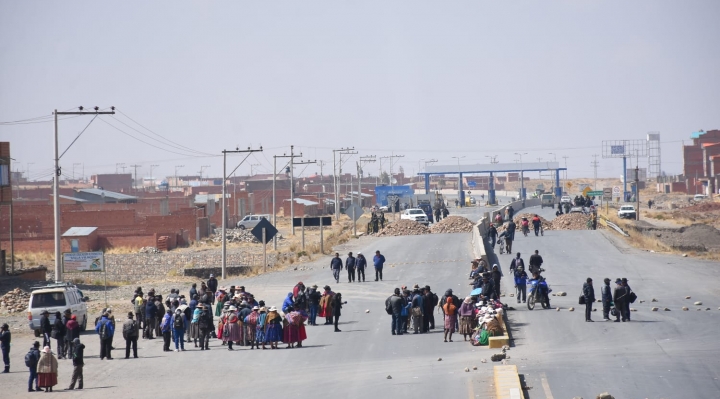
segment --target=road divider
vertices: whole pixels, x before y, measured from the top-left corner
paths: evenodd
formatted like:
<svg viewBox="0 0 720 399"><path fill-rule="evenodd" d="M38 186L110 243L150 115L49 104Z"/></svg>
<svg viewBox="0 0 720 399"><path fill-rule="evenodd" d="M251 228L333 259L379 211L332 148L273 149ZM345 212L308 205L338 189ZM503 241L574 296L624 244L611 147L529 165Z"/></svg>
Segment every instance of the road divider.
<svg viewBox="0 0 720 399"><path fill-rule="evenodd" d="M493 370L494 372L494 380L496 391L496 399L522 399L523 397L518 371L516 365L503 365L501 366L494 366Z"/></svg>

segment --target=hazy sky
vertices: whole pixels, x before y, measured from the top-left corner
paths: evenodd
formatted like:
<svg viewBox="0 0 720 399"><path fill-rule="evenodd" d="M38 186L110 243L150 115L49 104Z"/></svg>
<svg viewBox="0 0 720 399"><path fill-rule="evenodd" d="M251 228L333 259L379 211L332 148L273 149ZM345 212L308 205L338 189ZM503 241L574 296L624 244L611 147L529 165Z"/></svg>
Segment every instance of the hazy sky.
<svg viewBox="0 0 720 399"><path fill-rule="evenodd" d="M500 162L514 162L516 152L528 152L523 161L566 157L571 176L592 176L591 154L601 154L602 139L643 139L651 130L661 132L663 171L681 173L681 143L695 130L720 128L720 1L354 1L181 1L65 2L0 0L0 123L50 115L53 109L115 105L124 115L97 118L62 159L63 173L69 177L74 163L83 163L87 174L115 172L117 163L139 164L138 175L147 175L156 163L155 176L172 175L180 164L179 174L196 174L204 164L209 175L222 173L222 157L197 157L207 153L218 155L223 148L264 146L265 152L251 156L240 170L270 173L273 155L288 152L292 143L308 158L327 161L324 172L331 170L332 148L353 146L363 155L405 155L399 162L408 173L418 171L418 160L436 158L443 164L456 164L455 156L464 156L462 163L483 163L496 154ZM0 141L11 141L13 157L35 178L47 179L51 175L53 123L0 124ZM61 153L93 117L85 116L60 121ZM621 160L600 160L599 176L619 176ZM319 166L297 166L297 173L319 172ZM171 141L173 145L132 122L128 117ZM376 176L378 163L365 167ZM138 142L129 134L158 147Z"/></svg>

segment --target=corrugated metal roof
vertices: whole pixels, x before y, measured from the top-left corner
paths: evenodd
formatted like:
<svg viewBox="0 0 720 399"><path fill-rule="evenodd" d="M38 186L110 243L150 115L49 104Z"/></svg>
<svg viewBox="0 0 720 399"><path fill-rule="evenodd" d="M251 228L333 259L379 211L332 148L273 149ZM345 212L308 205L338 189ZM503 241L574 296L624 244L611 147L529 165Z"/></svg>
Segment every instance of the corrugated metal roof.
<svg viewBox="0 0 720 399"><path fill-rule="evenodd" d="M78 202L87 202L89 201L79 198L62 195L59 195L59 198L63 199L70 200ZM49 196L53 197L53 194L49 194Z"/></svg>
<svg viewBox="0 0 720 399"><path fill-rule="evenodd" d="M373 197L373 195L364 193L361 193L361 196L364 197ZM357 196L357 192L356 191L352 191L351 193L353 196Z"/></svg>
<svg viewBox="0 0 720 399"><path fill-rule="evenodd" d="M320 203L312 201L300 198L295 198L294 201L298 203L303 205L308 206L318 205Z"/></svg>
<svg viewBox="0 0 720 399"><path fill-rule="evenodd" d="M66 232L62 234L63 237L70 236L87 236L94 232L98 228L96 227L71 227L71 228L66 231Z"/></svg>
<svg viewBox="0 0 720 399"><path fill-rule="evenodd" d="M119 200L131 200L139 198L137 197L111 191L93 188L87 189L79 189L76 191L90 194L112 198Z"/></svg>

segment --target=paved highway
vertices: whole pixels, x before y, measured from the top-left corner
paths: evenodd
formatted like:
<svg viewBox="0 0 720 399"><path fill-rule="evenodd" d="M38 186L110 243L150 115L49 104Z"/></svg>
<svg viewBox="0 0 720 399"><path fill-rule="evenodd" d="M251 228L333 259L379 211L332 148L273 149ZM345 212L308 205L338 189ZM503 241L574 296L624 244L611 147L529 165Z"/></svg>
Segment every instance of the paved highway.
<svg viewBox="0 0 720 399"><path fill-rule="evenodd" d="M631 248L608 231L580 231L546 231L544 237L518 236L513 249L522 253L526 261L533 250L538 249L544 260L545 276L555 292L564 291L568 293L566 297L551 297L551 307L561 307L561 311L536 309L531 312L521 305L514 304L518 310L509 313L515 346L512 351L512 362L516 364L531 389L527 391L527 398L571 398L577 396L592 398L599 393L608 391L618 398L720 398L720 372L720 342L717 338L717 330L720 325L720 286L720 268L718 263L646 252ZM631 288L639 295L630 323L602 322L601 303L593 314L594 323L584 323L584 306L576 304L586 277L592 277L598 299L603 278L628 277ZM529 208L527 212L535 212L549 218L554 214L549 209ZM511 255L499 255L502 266L507 274ZM511 279L505 279L504 284L505 292L512 292ZM659 306L660 312L651 312L651 306ZM694 301L703 301L703 306L693 306ZM681 311L682 306L690 307L690 311ZM576 307L574 312L567 311L568 307ZM515 298L505 298L510 303ZM650 303L654 297L659 302ZM662 311L666 306L672 311Z"/></svg>

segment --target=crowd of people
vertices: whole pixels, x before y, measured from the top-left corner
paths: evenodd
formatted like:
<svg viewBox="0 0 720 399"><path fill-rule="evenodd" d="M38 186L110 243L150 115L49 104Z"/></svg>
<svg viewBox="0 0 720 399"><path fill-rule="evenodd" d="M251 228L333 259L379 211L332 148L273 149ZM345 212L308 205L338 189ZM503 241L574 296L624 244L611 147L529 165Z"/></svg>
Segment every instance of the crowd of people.
<svg viewBox="0 0 720 399"><path fill-rule="evenodd" d="M603 307L603 321L611 321L610 316L615 318L614 322L631 322L630 304L636 301L637 297L628 284L628 278L617 278L615 281L615 289L610 286L611 282L611 278L604 278L604 284L601 289L601 300ZM585 322L593 322L591 315L592 315L593 305L596 300L592 278L587 278L583 286L579 303L585 305Z"/></svg>

